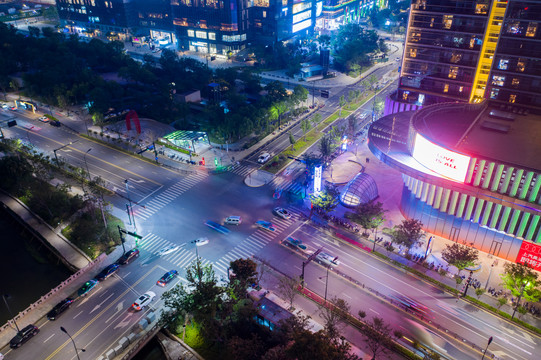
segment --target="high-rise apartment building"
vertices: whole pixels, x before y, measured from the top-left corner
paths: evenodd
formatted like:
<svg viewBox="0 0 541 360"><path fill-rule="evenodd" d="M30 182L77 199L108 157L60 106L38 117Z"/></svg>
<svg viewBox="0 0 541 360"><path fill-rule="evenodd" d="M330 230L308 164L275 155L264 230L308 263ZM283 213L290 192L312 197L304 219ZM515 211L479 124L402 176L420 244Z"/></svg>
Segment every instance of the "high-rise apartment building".
<svg viewBox="0 0 541 360"><path fill-rule="evenodd" d="M412 0L398 91L387 100L385 112L390 113L420 108L424 105L453 101L474 103L489 98L501 103L530 106L541 110L539 74L541 74L541 34L539 29L541 22L541 5L540 1L516 0Z"/></svg>

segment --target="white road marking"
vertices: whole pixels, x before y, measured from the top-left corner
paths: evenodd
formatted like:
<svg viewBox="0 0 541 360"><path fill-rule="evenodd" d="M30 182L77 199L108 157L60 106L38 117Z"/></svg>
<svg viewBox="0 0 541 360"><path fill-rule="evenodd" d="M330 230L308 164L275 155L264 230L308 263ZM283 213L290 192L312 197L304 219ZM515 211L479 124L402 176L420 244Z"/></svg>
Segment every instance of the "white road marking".
<svg viewBox="0 0 541 360"><path fill-rule="evenodd" d="M73 319L75 319L82 313L84 312L82 311L80 312L73 317Z"/></svg>
<svg viewBox="0 0 541 360"><path fill-rule="evenodd" d="M378 315L380 315L380 313L370 308L369 309L369 310L377 314Z"/></svg>
<svg viewBox="0 0 541 360"><path fill-rule="evenodd" d="M55 336L54 332L53 334L48 337L48 338L43 341L43 343L45 343L49 340L54 336Z"/></svg>

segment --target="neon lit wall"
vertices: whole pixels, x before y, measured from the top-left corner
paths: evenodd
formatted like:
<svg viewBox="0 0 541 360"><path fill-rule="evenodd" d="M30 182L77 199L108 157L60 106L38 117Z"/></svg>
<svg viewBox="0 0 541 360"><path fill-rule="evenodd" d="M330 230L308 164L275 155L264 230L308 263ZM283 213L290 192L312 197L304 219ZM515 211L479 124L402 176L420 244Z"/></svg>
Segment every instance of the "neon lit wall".
<svg viewBox="0 0 541 360"><path fill-rule="evenodd" d="M412 157L420 163L431 170L445 177L458 182L464 182L470 161L470 157L465 155L454 152L441 147L429 141L419 134L416 134Z"/></svg>

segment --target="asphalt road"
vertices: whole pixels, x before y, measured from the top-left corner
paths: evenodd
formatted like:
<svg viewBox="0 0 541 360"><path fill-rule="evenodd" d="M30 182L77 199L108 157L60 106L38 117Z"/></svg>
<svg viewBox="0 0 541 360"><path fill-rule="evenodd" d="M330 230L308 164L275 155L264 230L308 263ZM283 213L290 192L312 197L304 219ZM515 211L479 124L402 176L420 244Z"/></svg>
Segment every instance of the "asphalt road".
<svg viewBox="0 0 541 360"><path fill-rule="evenodd" d="M199 254L206 263L212 263L219 276L225 276L230 261L255 255L268 260L275 266L290 274L300 274L301 257L279 243L290 234L299 237L308 244L310 249L322 248L340 258L339 270L361 283L387 296L404 294L427 306L434 321L480 346L484 346L488 337L495 336L490 349L502 359L535 359L540 351L541 341L508 322L453 298L430 285L381 262L377 259L337 241L318 229L305 224L296 207L288 204L285 199L276 200L272 198L274 183L255 189L245 186L239 170L216 175L199 172L182 175L119 152L114 149L76 136L70 132L41 123L23 111L3 113L2 116L17 116L18 127L3 130L7 137L15 137L31 144L49 156L54 156L54 150L73 142L56 153L63 159L78 167L88 168L92 177L103 176L120 196L109 198L116 207L123 210L128 195L135 202L134 213L138 233L144 236L140 242L141 256L137 261L124 267L115 275L102 283L86 297L75 302L69 310L54 322L44 321L39 324L41 332L21 348L15 351L2 350L11 359L74 359L75 355L72 345L59 329L61 325L68 330L78 345L87 349L82 358L96 358L127 333L143 314L133 313L129 308L138 295L150 289L160 295L163 290L155 285L156 280L166 271L177 268L184 276L184 270ZM349 302L354 313L362 309L370 316L375 315L381 316L396 328L408 331L407 315L397 308L382 302L354 284L347 282L331 273L328 279L328 298L338 296ZM432 342L450 357L460 359L479 358L479 354L471 351L440 332L432 330ZM306 267L306 285L319 293L324 294L326 269L314 262ZM224 236L203 224L208 220L220 222L229 215L240 215L244 221L237 227L228 227L232 231ZM277 205L286 206L294 216L287 220L276 218L270 210ZM274 233L254 227L256 220L272 221L276 228ZM157 256L158 250L172 244L179 245L179 250L164 256ZM209 237L209 244L197 248L191 241L201 237ZM285 144L276 141L269 150L277 151ZM124 180L128 180L128 192ZM329 106L324 111L332 111Z"/></svg>

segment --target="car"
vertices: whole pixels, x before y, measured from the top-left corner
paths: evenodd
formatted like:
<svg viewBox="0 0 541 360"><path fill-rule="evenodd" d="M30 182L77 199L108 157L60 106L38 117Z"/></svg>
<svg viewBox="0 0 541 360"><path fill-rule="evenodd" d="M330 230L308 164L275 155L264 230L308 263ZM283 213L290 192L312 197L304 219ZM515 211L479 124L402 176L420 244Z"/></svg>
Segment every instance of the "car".
<svg viewBox="0 0 541 360"><path fill-rule="evenodd" d="M1 105L2 109L8 109L9 107L9 105L5 104L3 104Z"/></svg>
<svg viewBox="0 0 541 360"><path fill-rule="evenodd" d="M147 291L142 295L132 304L132 308L136 311L140 311L149 305L152 301L156 295L155 293L151 291Z"/></svg>
<svg viewBox="0 0 541 360"><path fill-rule="evenodd" d="M39 328L34 325L30 324L19 331L10 341L10 347L13 348L17 348L19 347L39 332Z"/></svg>
<svg viewBox="0 0 541 360"><path fill-rule="evenodd" d="M260 220L255 223L257 227L273 232L277 231L276 230L271 222L263 221L264 220Z"/></svg>
<svg viewBox="0 0 541 360"><path fill-rule="evenodd" d="M295 248L298 248L304 251L307 249L306 245L304 245L300 239L297 239L292 237L288 237L283 241L287 244Z"/></svg>
<svg viewBox="0 0 541 360"><path fill-rule="evenodd" d="M206 237L201 237L203 238L199 238L193 241L193 244L194 242L196 246L201 246L205 245L209 243L209 239Z"/></svg>
<svg viewBox="0 0 541 360"><path fill-rule="evenodd" d="M400 63L401 59L400 57L396 57L395 59L398 63L399 61Z"/></svg>
<svg viewBox="0 0 541 360"><path fill-rule="evenodd" d="M237 225L237 226L241 224L242 222L242 218L239 216L229 216L225 219L224 224L231 225Z"/></svg>
<svg viewBox="0 0 541 360"><path fill-rule="evenodd" d="M178 271L176 270L171 270L163 275L157 282L157 285L160 286L164 287L175 278L178 276Z"/></svg>
<svg viewBox="0 0 541 360"><path fill-rule="evenodd" d="M273 213L277 216L283 219L287 219L291 218L291 213L287 210L283 208L279 207L277 207L273 209Z"/></svg>
<svg viewBox="0 0 541 360"><path fill-rule="evenodd" d="M262 164L268 161L270 157L270 154L266 152L263 152L259 157L257 161Z"/></svg>
<svg viewBox="0 0 541 360"><path fill-rule="evenodd" d="M321 252L316 255L316 259L321 263L323 263L325 265L330 266L335 265L333 266L337 266L341 263L338 261L338 257L335 257L329 254L324 252Z"/></svg>
<svg viewBox="0 0 541 360"><path fill-rule="evenodd" d="M68 297L60 302L56 305L53 308L47 315L48 320L52 321L56 320L57 317L70 307L74 300L73 299Z"/></svg>
<svg viewBox="0 0 541 360"><path fill-rule="evenodd" d="M84 296L88 294L98 283L98 281L94 279L87 281L78 291L78 295L80 296Z"/></svg>
<svg viewBox="0 0 541 360"><path fill-rule="evenodd" d="M48 122L50 123L49 124L52 126L56 127L60 127L61 125L60 121L56 120L52 120Z"/></svg>
<svg viewBox="0 0 541 360"><path fill-rule="evenodd" d="M103 269L95 278L95 279L99 281L103 281L112 275L118 270L119 266L119 265L115 263L113 264L112 264Z"/></svg>
<svg viewBox="0 0 541 360"><path fill-rule="evenodd" d="M159 256L167 255L176 251L180 248L179 247L178 245L171 244L173 245L170 245L161 249L157 254Z"/></svg>
<svg viewBox="0 0 541 360"><path fill-rule="evenodd" d="M121 265L125 265L130 263L133 260L138 257L140 253L138 249L133 249L127 252L118 259L117 264Z"/></svg>
<svg viewBox="0 0 541 360"><path fill-rule="evenodd" d="M44 122L48 122L49 120L49 118L45 116L42 116L38 118L38 120Z"/></svg>
<svg viewBox="0 0 541 360"><path fill-rule="evenodd" d="M209 221L211 220L207 221L204 224L215 230L223 234L227 234L231 231L224 226L213 221Z"/></svg>

